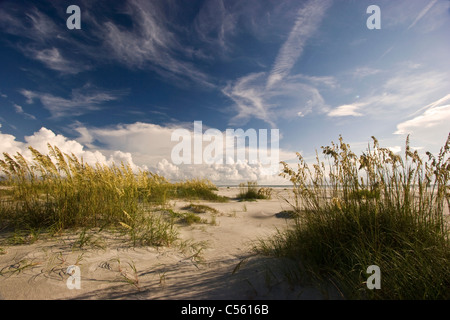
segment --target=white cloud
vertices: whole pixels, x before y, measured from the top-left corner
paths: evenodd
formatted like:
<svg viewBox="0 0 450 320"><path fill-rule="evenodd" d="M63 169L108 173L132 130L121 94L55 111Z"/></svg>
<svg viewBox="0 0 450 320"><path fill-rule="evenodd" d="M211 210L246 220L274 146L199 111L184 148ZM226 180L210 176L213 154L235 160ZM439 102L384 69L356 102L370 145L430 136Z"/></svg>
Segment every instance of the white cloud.
<svg viewBox="0 0 450 320"><path fill-rule="evenodd" d="M339 87L339 84L334 76L312 76L301 74L297 74L299 75L295 75L288 77L293 80L296 79L303 80L316 86L326 87L331 89L335 89Z"/></svg>
<svg viewBox="0 0 450 320"><path fill-rule="evenodd" d="M412 116L416 115L425 110L433 108L437 106L443 105L450 101L450 94L449 94L438 100L418 110L411 115Z"/></svg>
<svg viewBox="0 0 450 320"><path fill-rule="evenodd" d="M22 152L24 149L24 143L15 140L17 139L12 135L6 134L0 132L0 149L1 153L5 152L11 154L15 154L18 152Z"/></svg>
<svg viewBox="0 0 450 320"><path fill-rule="evenodd" d="M257 179L261 181L278 180L277 176L267 176L267 165L262 165L260 160L253 164L248 163L248 154L251 150L245 145L246 161L223 161L223 164L207 164L203 156L200 164L185 164L175 165L172 161L172 148L179 144L181 140L171 141L172 134L175 130L184 129L185 134L182 139L191 139L191 163L193 163L194 148L192 145L194 141L192 124L162 126L149 123L135 123L102 128L85 127L78 123L75 129L80 135L79 142L84 141L94 148L94 144L102 145L101 152L107 156L111 154L111 150L119 150L131 154L134 162L139 166L147 166L149 170L162 175L172 180L176 180L196 178L207 178L217 183L223 183L227 181L238 181L253 180ZM239 154L240 149L231 145L226 138L226 133L218 131L224 137L223 144L223 156L230 150ZM279 160L289 159L294 157L296 153L281 149L279 149ZM205 140L202 141L201 153L204 157L204 151L213 142ZM207 136L206 129L212 129L202 125L203 138Z"/></svg>
<svg viewBox="0 0 450 320"><path fill-rule="evenodd" d="M178 180L198 178L206 178L218 184L236 184L247 181L258 181L259 184L271 184L275 185L280 184L289 184L289 181L277 175L267 175L264 170L264 167L259 164L257 165L251 165L246 162L241 162L233 164L215 164L209 165L205 164L195 165L180 165L176 166L165 159L157 164L156 168L156 172L173 181ZM282 169L280 165L280 171Z"/></svg>
<svg viewBox="0 0 450 320"><path fill-rule="evenodd" d="M446 74L441 72L434 71L407 73L391 78L383 85L381 94L372 97L371 102L376 106L383 107L384 111L387 112L397 110L410 110L418 107L423 104L437 93L444 89L450 83ZM380 112L379 108L371 108L373 112Z"/></svg>
<svg viewBox="0 0 450 320"><path fill-rule="evenodd" d="M154 168L156 164L164 159L170 159L171 151L176 142L171 142L171 135L175 127L170 126L165 127L149 123L136 122L131 124L121 124L109 127L95 128L97 127L86 127L81 124L76 125L74 128L81 136L76 140L90 146L91 149L98 145L103 146L99 150L106 155L110 155L112 150L119 150L133 155L133 159L137 164Z"/></svg>
<svg viewBox="0 0 450 320"><path fill-rule="evenodd" d="M402 149L401 146L394 146L392 147L388 147L388 149L395 153L400 153Z"/></svg>
<svg viewBox="0 0 450 320"><path fill-rule="evenodd" d="M420 141L428 146L439 147L443 140L445 140L450 132L449 126L450 120L450 94L426 106L413 114L415 117L397 124L397 129L393 134L402 135L410 134L415 141Z"/></svg>
<svg viewBox="0 0 450 320"><path fill-rule="evenodd" d="M261 183L270 184L282 184L287 182L276 174L268 175L267 166L258 161L254 164L249 163L248 158L231 162L207 164L203 161L199 164L187 164L175 165L171 159L172 147L179 142L171 142L171 134L176 129L180 129L179 125L164 127L147 123L137 123L125 125L120 125L110 128L87 128L78 123L75 130L81 134L80 139L76 140L70 139L60 134L56 134L47 128L43 128L29 136L24 137L25 142L17 141L15 137L11 135L0 133L0 151L12 154L19 152L31 161L32 156L27 147L32 146L44 154L48 153L47 143L56 146L63 152L69 154L73 153L78 157L91 164L100 163L108 165L114 163L118 164L123 161L130 164L133 170L146 169L162 175L171 180L179 180L197 178L207 178L218 184L225 183L237 183L249 180L257 180ZM295 152L279 149L279 160L288 160L294 158ZM202 153L211 142L203 141L202 146ZM230 147L225 142L224 147L224 155ZM88 150L80 141L87 142L90 146ZM233 151L240 152L236 146ZM192 135L192 130L185 129ZM274 166L278 167L278 159ZM103 146L96 148L96 144ZM244 146L249 153L248 146Z"/></svg>
<svg viewBox="0 0 450 320"><path fill-rule="evenodd" d="M353 116L357 117L363 115L362 113L358 112L359 108L365 104L357 103L353 103L355 104L343 105L342 105L332 110L328 113L328 116L332 117Z"/></svg>
<svg viewBox="0 0 450 320"><path fill-rule="evenodd" d="M334 110L331 115L359 115L363 114L373 117L380 117L391 120L399 117L403 117L405 113L417 112L422 106L427 104L427 102L446 91L450 86L449 78L445 72L430 70L426 71L421 67L409 61L406 68L404 63L401 65L402 69L393 76L382 80L369 94L363 95L359 98L357 103L351 103Z"/></svg>
<svg viewBox="0 0 450 320"><path fill-rule="evenodd" d="M92 68L93 64L114 63L118 62L130 68L151 69L167 80L177 80L176 85L188 81L198 83L208 87L213 87L208 76L190 62L194 49L181 43L177 33L181 32L185 34L182 28L174 28L170 21L177 18L175 10L177 4L164 1L152 1L130 0L119 4L116 8L120 13L129 15L133 23L131 27L126 28L117 23L87 2L82 15L83 26L82 30L89 29L90 33L83 32L71 33L62 25L67 17L64 10L59 12L61 16L54 19L32 6L23 14L23 9L13 3L0 8L0 29L7 33L15 35L22 39L13 46L29 58L39 61L49 68L63 74L75 74ZM177 30L176 34L169 30Z"/></svg>
<svg viewBox="0 0 450 320"><path fill-rule="evenodd" d="M394 134L405 134L417 132L421 132L427 130L435 129L442 126L445 131L449 131L450 115L450 105L445 105L443 106L433 107L427 110L422 114L412 119L403 122L397 125L397 130Z"/></svg>

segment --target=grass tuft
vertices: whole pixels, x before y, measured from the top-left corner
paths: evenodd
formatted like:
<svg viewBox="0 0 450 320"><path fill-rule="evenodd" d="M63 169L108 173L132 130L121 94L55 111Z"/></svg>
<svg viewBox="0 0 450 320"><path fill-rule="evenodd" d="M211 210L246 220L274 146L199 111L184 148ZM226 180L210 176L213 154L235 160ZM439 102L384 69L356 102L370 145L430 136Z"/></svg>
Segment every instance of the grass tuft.
<svg viewBox="0 0 450 320"><path fill-rule="evenodd" d="M412 151L407 138L404 158L387 149L380 147L377 140L373 137L373 145L358 157L352 152L349 145L340 138L338 143L322 148L326 161L320 161L319 156L311 169L299 153L299 164L296 172L285 163L282 176L290 179L294 186L294 200L291 204L295 212L293 227L286 231L279 231L274 237L260 241L255 250L260 253L292 260L299 273L314 281L326 281L336 287L346 298L357 299L450 299L450 248L448 216L443 210L449 207L450 136L437 157L429 153L427 162L418 156L417 151ZM366 285L369 276L366 271L369 265L378 265L381 271L381 289L369 290Z"/></svg>
<svg viewBox="0 0 450 320"><path fill-rule="evenodd" d="M180 209L187 210L188 210L195 213L205 213L209 212L214 213L218 213L220 212L216 209L206 205L196 204L192 204L192 203Z"/></svg>
<svg viewBox="0 0 450 320"><path fill-rule="evenodd" d="M239 186L240 191L238 195L237 196L238 199L242 201L251 201L259 199L269 199L271 198L272 190L271 188L267 188L259 187L258 186L257 182L249 181L246 183L240 183Z"/></svg>

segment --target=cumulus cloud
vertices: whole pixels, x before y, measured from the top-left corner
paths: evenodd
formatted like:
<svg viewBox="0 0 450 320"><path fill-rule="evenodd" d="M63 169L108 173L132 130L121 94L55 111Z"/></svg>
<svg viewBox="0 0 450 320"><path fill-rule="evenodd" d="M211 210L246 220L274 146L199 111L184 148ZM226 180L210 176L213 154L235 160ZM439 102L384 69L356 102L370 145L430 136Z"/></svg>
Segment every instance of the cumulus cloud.
<svg viewBox="0 0 450 320"><path fill-rule="evenodd" d="M272 173L267 160L260 157L264 151L270 161L272 154L270 149L256 149L248 143L243 145L231 143L231 135L227 137L226 131L220 131L203 125L199 128L200 140L194 140L194 128L191 124L162 126L149 123L136 122L131 124L126 124L100 128L86 127L79 123L74 129L81 135L76 141L87 143L92 146L96 144L103 146L99 150L106 155L112 154L110 150L118 150L132 154L133 161L139 166L145 166L151 171L162 175L172 180L179 180L195 178L207 178L217 183L244 181L249 180L270 181L278 181L277 175L279 171ZM182 149L180 153L188 152L188 161L174 162L172 154L175 146L183 144L190 146L186 149ZM295 157L295 153L284 150L279 148L278 158L274 164L274 168L279 169L278 161ZM195 160L195 149L194 144L200 142L201 146L198 150L200 156L197 164ZM267 147L271 147L271 132L267 131ZM249 161L251 152L258 155L257 161ZM235 128L233 133L245 135L250 132L245 131L239 132L239 128ZM215 141L216 137L222 138L221 143L215 147ZM260 132L255 130L256 138L261 139ZM221 158L215 158L216 151L220 154ZM238 157L240 153L244 157ZM228 158L231 154L233 159Z"/></svg>
<svg viewBox="0 0 450 320"><path fill-rule="evenodd" d="M40 130L29 136L24 137L25 142L17 141L14 136L0 132L0 152L5 152L11 155L17 154L17 152L21 153L27 160L32 161L32 155L28 147L31 146L43 154L48 154L48 143L53 146L57 146L63 153L73 154L80 159L82 158L84 162L93 165L97 163L108 165L112 165L113 163L120 164L121 162L128 163L134 171L138 171L140 169L147 169L144 167L140 167L135 164L130 153L126 153L119 151L113 151L109 157L106 156L101 152L97 150L93 151L85 150L85 147L76 141L68 138L60 134L55 134L52 130L42 127Z"/></svg>
<svg viewBox="0 0 450 320"><path fill-rule="evenodd" d="M135 162L142 165L154 165L165 158L170 159L171 150L175 143L171 141L171 135L175 127L173 126L162 126L149 123L138 122L130 124L123 124L107 127L88 127L78 124L73 129L79 133L79 138L75 139L79 142L90 146L90 148L95 148L95 145L101 145L102 153L109 154L111 150L120 150L124 152L131 153Z"/></svg>
<svg viewBox="0 0 450 320"><path fill-rule="evenodd" d="M48 143L59 148L63 153L72 154L90 164L100 163L107 165L128 163L135 172L140 169L158 173L173 181L196 178L206 178L218 184L235 183L251 180L255 180L265 184L283 184L287 181L277 176L281 169L279 161L295 157L294 153L283 149L271 150L271 146L277 145L271 139L272 133L268 131L266 147L261 145L261 135L257 136L259 144L254 151L252 145L235 143L234 138L216 129L206 128L202 132L203 137L200 149L201 158L199 164L193 161L176 165L172 159L172 147L181 142L177 140L172 141L172 133L179 128L188 133L182 138L187 140L192 145L191 149L194 153L194 132L190 126L162 126L140 122L126 125L119 125L109 128L94 128L84 127L79 123L71 129L80 134L79 138L75 140L54 132L44 127L30 135L24 137L24 142L19 141L12 135L0 133L0 152L6 152L12 155L20 152L27 160L32 160L32 153L27 149L29 145L44 154L48 153ZM207 149L214 141L209 139L214 131L218 136L223 135L223 161L206 161L205 154L208 155ZM238 136L242 137L248 133L237 129L233 132ZM255 151L258 157L255 161L251 161L249 154ZM194 159L193 153L190 159Z"/></svg>
<svg viewBox="0 0 450 320"><path fill-rule="evenodd" d="M198 178L206 178L218 184L235 184L247 181L257 181L261 184L271 184L275 185L280 184L288 184L287 180L276 175L267 175L266 168L259 163L255 165L248 164L248 161L241 162L237 162L233 164L217 164L179 165L175 166L165 158L156 165L156 172L173 181L178 180ZM279 171L281 171L281 166L279 166Z"/></svg>
<svg viewBox="0 0 450 320"><path fill-rule="evenodd" d="M19 141L16 141L16 139L13 135L5 134L4 134L0 132L0 149L2 153L5 152L11 154L15 154L18 152L22 152L25 148L25 144Z"/></svg>

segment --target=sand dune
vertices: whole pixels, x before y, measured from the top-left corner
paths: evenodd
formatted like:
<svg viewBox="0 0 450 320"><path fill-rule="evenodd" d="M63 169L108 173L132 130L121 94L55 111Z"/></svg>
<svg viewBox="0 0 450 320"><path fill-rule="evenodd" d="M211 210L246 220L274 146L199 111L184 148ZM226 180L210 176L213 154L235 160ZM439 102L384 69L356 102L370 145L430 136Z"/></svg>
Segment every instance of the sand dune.
<svg viewBox="0 0 450 320"><path fill-rule="evenodd" d="M150 247L131 247L116 237L113 233L91 231L89 244L81 249L73 246L79 235L68 233L56 238L39 240L30 245L10 246L2 246L3 253L0 257L0 298L5 299L303 299L319 299L323 297L320 291L314 288L293 288L283 281L283 277L278 268L271 267L273 260L254 255L251 251L252 242L261 237L267 237L278 229L286 228L291 221L276 214L290 207L281 197L288 197L289 193L284 188L276 189L271 200L259 200L255 202L239 202L235 200L226 203L200 202L219 210L214 219L210 213L199 214L215 224L196 224L189 226L180 226L180 241L178 245L160 248ZM66 272L69 265L77 265L80 269L80 289L69 289L66 283L70 275ZM219 194L234 197L238 192L238 188L220 188ZM171 204L176 211L190 202L185 201L173 201Z"/></svg>

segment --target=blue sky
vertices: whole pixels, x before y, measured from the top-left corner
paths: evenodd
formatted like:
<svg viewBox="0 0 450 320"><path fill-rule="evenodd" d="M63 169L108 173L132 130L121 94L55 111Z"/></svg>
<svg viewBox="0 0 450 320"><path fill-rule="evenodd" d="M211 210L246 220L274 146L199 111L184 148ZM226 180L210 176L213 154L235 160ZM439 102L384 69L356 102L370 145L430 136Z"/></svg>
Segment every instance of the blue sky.
<svg viewBox="0 0 450 320"><path fill-rule="evenodd" d="M202 121L204 129L280 129L280 160L293 161L297 151L312 160L316 149L338 140L340 133L356 152L366 149L371 136L376 136L382 145L396 151L403 150L406 135L410 133L412 146L421 151L437 152L446 140L450 126L450 0L403 0L375 1L333 0L287 1L258 0L50 1L7 1L0 2L0 152L27 153L26 148L30 144L45 151L47 142L58 145L63 151L73 152L89 161L128 161L136 168L146 168L174 179L205 176L219 183L259 180L269 182L255 167L244 163L226 166L174 166L170 156L174 143L170 141L171 133L180 128L192 130L194 121ZM69 30L66 25L68 5L80 6L81 30ZM381 29L369 30L366 25L369 5L377 5L380 9Z"/></svg>

